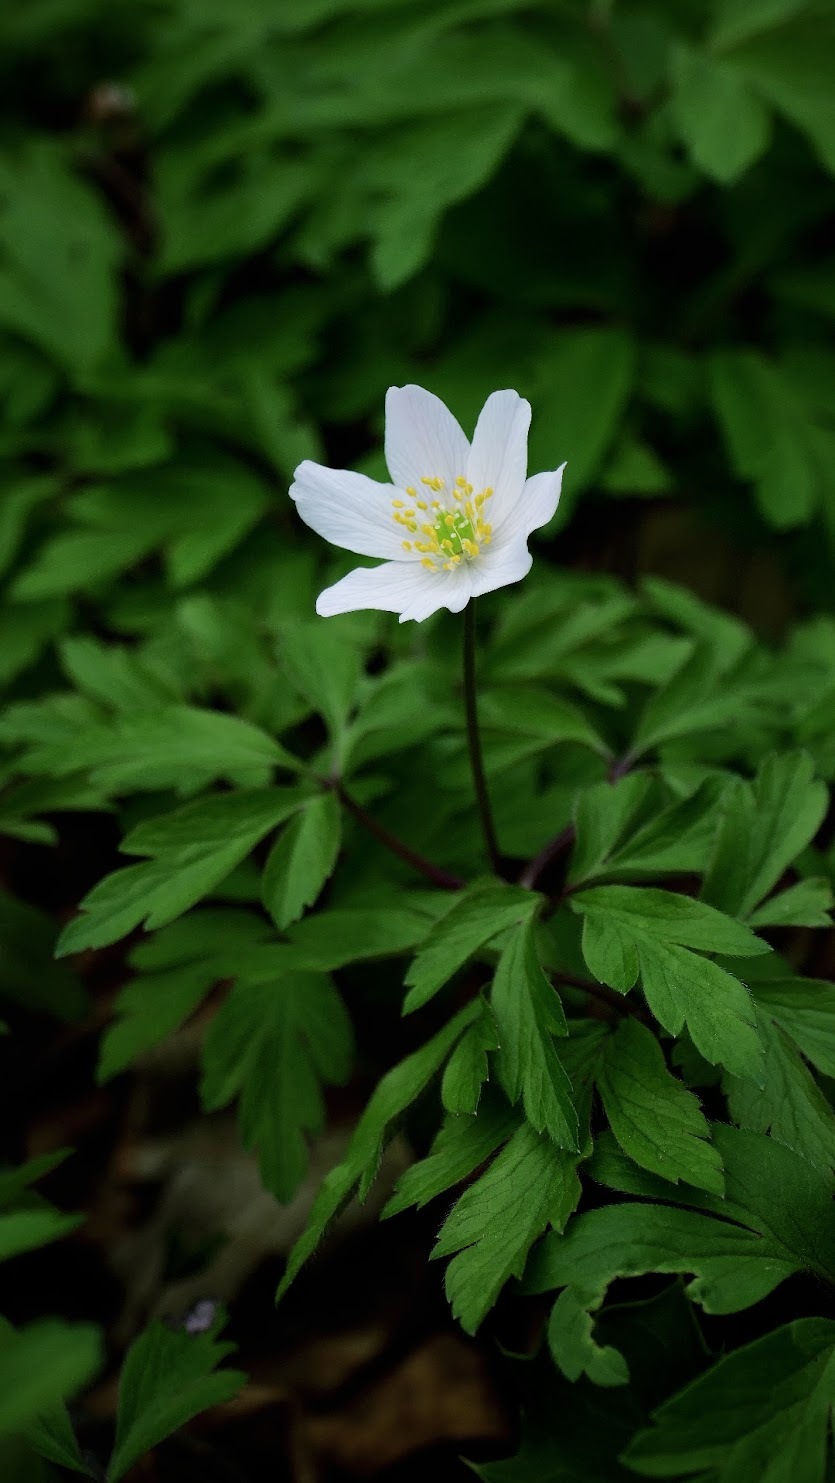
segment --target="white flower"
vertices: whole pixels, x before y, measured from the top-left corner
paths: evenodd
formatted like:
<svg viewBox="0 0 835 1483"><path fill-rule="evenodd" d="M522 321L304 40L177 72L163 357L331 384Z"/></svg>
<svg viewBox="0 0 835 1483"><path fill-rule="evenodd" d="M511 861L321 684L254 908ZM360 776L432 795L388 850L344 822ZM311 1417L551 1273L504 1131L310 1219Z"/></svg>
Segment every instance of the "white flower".
<svg viewBox="0 0 835 1483"><path fill-rule="evenodd" d="M401 619L422 621L443 606L456 613L473 597L523 579L533 563L526 544L530 533L550 520L558 506L563 468L526 478L530 405L513 390L496 391L485 401L471 444L442 400L416 385L389 388L386 399L385 453L392 484L382 484L356 472L331 470L306 460L297 469L290 493L304 522L329 542L361 555L383 558L382 566L356 569L319 595L315 610L324 617L365 608L397 612Z"/></svg>

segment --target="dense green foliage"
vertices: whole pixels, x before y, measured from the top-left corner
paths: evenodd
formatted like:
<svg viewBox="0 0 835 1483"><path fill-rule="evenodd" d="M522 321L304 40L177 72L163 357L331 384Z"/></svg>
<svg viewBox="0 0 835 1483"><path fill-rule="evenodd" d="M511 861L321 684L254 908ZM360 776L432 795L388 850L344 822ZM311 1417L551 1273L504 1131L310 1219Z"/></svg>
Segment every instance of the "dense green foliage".
<svg viewBox="0 0 835 1483"><path fill-rule="evenodd" d="M127 1070L214 994L219 1003L202 1043L200 1097L206 1111L232 1105L267 1190L287 1202L303 1180L329 1088L349 1082L372 1020L395 1045L342 1161L326 1178L284 1278L288 1285L341 1207L373 1184L384 1145L420 1102L413 1154L383 1217L435 1201L451 1311L469 1333L514 1302L536 1313L538 1356L506 1361L525 1417L518 1456L478 1467L489 1483L695 1475L709 1483L823 1483L835 1466L826 1427L835 1395L835 1112L830 786L835 780L835 274L830 234L835 164L835 13L828 0L397 0L44 0L3 15L0 157L0 682L0 829L7 843L0 886L0 987L8 1012L83 1020L91 954L121 943L126 968L97 1066L102 1084ZM526 581L479 602L480 715L504 879L487 874L463 731L459 626L449 614L401 627L381 613L316 619L316 592L355 563L303 529L285 491L302 457L380 475L384 389L411 380L442 394L468 430L489 391L511 385L532 401L531 471L568 463L563 501ZM9 1478L89 1473L65 1407L102 1368L101 1336L93 1325L42 1319L0 1332L0 1433ZM176 1427L238 1389L214 1327L201 1335L151 1325L124 1360L111 1481ZM95 885L63 928L15 882L18 853L53 849L69 817L112 814L126 862L97 861ZM739 617L658 575L640 535L656 509L683 520L697 588L703 552L756 553L759 589ZM48 1158L0 1173L0 1259L58 1240L78 1223L30 1191ZM437 867L427 880L367 829L368 816Z"/></svg>

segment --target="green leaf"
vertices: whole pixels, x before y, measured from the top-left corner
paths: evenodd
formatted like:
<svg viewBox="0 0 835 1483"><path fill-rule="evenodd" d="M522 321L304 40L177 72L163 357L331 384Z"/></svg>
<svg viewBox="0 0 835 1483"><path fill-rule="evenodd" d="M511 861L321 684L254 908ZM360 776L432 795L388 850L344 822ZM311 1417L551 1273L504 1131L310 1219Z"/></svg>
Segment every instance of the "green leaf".
<svg viewBox="0 0 835 1483"><path fill-rule="evenodd" d="M238 717L195 707L170 705L157 710L120 715L110 720L100 720L80 729L75 736L63 736L30 752L25 760L29 770L59 776L79 771L88 773L92 781L111 793L172 788L190 794L216 780L255 785L265 784L276 765L298 773L299 765L288 752L258 727Z"/></svg>
<svg viewBox="0 0 835 1483"><path fill-rule="evenodd" d="M371 265L382 289L393 290L414 275L430 256L440 217L449 206L469 196L493 174L523 122L519 107L513 105L458 112L424 121L406 130L384 134L365 156L370 187L380 198L372 215L373 247Z"/></svg>
<svg viewBox="0 0 835 1483"><path fill-rule="evenodd" d="M359 649L323 622L308 623L294 620L282 622L279 637L279 659L293 687L323 716L332 735L338 738L342 735L355 699L361 669Z"/></svg>
<svg viewBox="0 0 835 1483"><path fill-rule="evenodd" d="M748 922L753 928L795 926L818 927L826 928L832 925L831 910L835 901L832 887L828 881L822 878L808 878L800 881L766 900L749 915Z"/></svg>
<svg viewBox="0 0 835 1483"><path fill-rule="evenodd" d="M653 1415L653 1425L639 1432L622 1456L629 1467L644 1476L669 1478L716 1468L719 1476L741 1483L761 1483L789 1479L804 1483L824 1483L830 1456L830 1414L835 1384L835 1322L807 1317L785 1326L719 1359L715 1365L667 1401Z"/></svg>
<svg viewBox="0 0 835 1483"><path fill-rule="evenodd" d="M788 977L777 977L763 980L753 980L751 985L756 1001L790 1037L808 1059L825 1075L835 1078L835 986L827 981Z"/></svg>
<svg viewBox="0 0 835 1483"><path fill-rule="evenodd" d="M835 127L832 116L828 69L822 65L822 59L830 57L835 32L831 10L825 6L810 6L806 14L797 15L791 24L778 27L740 41L734 48L734 62L757 92L807 136L823 167L831 173L835 168Z"/></svg>
<svg viewBox="0 0 835 1483"><path fill-rule="evenodd" d="M759 1035L765 1049L764 1084L761 1088L732 1077L723 1078L731 1116L740 1126L771 1135L810 1163L826 1168L835 1168L835 1114L785 1031L773 1023L765 1010L759 1009Z"/></svg>
<svg viewBox="0 0 835 1483"><path fill-rule="evenodd" d="M490 995L498 1031L499 1050L496 1063L499 1080L512 1104L521 1101L528 1121L537 1133L547 1132L559 1148L577 1150L578 1119L572 1100L571 1085L554 1046L554 1036L567 1034L565 1018L558 995L543 971L536 952L533 918L513 929L499 959Z"/></svg>
<svg viewBox="0 0 835 1483"><path fill-rule="evenodd" d="M335 795L331 792L319 795L306 804L285 827L267 858L262 879L262 901L277 927L282 930L298 919L319 895L335 866L341 842L341 810Z"/></svg>
<svg viewBox="0 0 835 1483"><path fill-rule="evenodd" d="M140 825L123 840L123 851L152 856L151 861L126 867L104 878L81 902L81 915L70 922L61 935L56 950L59 956L109 944L131 931L144 920L149 928L160 927L174 920L215 888L245 858L264 835L290 815L305 801L305 795L291 789L243 791L204 798Z"/></svg>
<svg viewBox="0 0 835 1483"><path fill-rule="evenodd" d="M569 872L571 886L603 876L610 880L656 877L666 872L688 872L700 870L704 865L713 830L714 812L721 790L709 779L683 800L663 804L648 774L632 773L615 784L600 783L583 790L576 811L576 841Z"/></svg>
<svg viewBox="0 0 835 1483"><path fill-rule="evenodd" d="M711 859L702 885L702 899L730 914L747 919L778 882L785 871L814 837L828 809L827 785L814 778L814 762L806 752L768 756L761 765L753 784L738 780L724 797L722 822L716 836Z"/></svg>
<svg viewBox="0 0 835 1483"><path fill-rule="evenodd" d="M597 1085L611 1129L625 1153L641 1166L675 1183L680 1180L721 1195L725 1192L721 1158L710 1141L710 1130L695 1096L668 1071L661 1048L650 1030L633 1019L624 1020L607 1042Z"/></svg>
<svg viewBox="0 0 835 1483"><path fill-rule="evenodd" d="M686 1291L709 1313L735 1313L761 1300L795 1271L806 1270L824 1275L835 1271L835 1238L832 1217L832 1176L801 1161L788 1149L758 1133L716 1125L713 1136L726 1170L726 1199L696 1191L682 1191L622 1160L620 1165L595 1160L591 1172L615 1188L647 1198L677 1199L702 1208L688 1210L660 1204L625 1203L592 1209L574 1218L563 1235L549 1234L535 1252L525 1276L524 1290L535 1293L571 1285L595 1306L615 1278L665 1272L695 1274Z"/></svg>
<svg viewBox="0 0 835 1483"><path fill-rule="evenodd" d="M415 1100L438 1070L460 1036L480 1014L479 1004L473 1002L460 1011L429 1041L384 1075L378 1084L356 1128L343 1161L327 1175L314 1201L306 1229L293 1248L277 1296L281 1297L317 1246L327 1226L359 1185L359 1198L364 1199L377 1172L385 1139L391 1124Z"/></svg>
<svg viewBox="0 0 835 1483"><path fill-rule="evenodd" d="M566 486L571 499L592 480L615 439L632 387L634 372L634 343L622 329L584 328L563 330L557 335L541 367L542 390L536 402L529 457L530 467L548 469L567 459Z"/></svg>
<svg viewBox="0 0 835 1483"><path fill-rule="evenodd" d="M122 249L115 221L96 191L74 171L62 140L30 135L28 146L5 151L0 166L0 191L3 201L0 271L0 324L34 344L78 380L98 365L114 348L116 339L117 275Z"/></svg>
<svg viewBox="0 0 835 1483"><path fill-rule="evenodd" d="M748 38L777 26L808 7L810 0L717 0L714 10L715 28L712 34L712 42L717 47L731 47Z"/></svg>
<svg viewBox="0 0 835 1483"><path fill-rule="evenodd" d="M261 982L247 981L245 966L242 977L213 1020L203 1044L201 1098L205 1110L214 1110L239 1095L239 1119L244 1146L257 1153L264 1185L285 1204L294 1194L308 1167L308 1135L320 1132L326 1118L321 1083L343 1084L349 1076L353 1057L353 1031L342 1000L325 975L287 971Z"/></svg>
<svg viewBox="0 0 835 1483"><path fill-rule="evenodd" d="M74 1397L95 1375L102 1363L103 1355L100 1331L92 1325L66 1323L56 1319L39 1320L18 1332L4 1322L0 1334L0 1436L18 1435L36 1427L35 1437L41 1436L38 1421L67 1399Z"/></svg>
<svg viewBox="0 0 835 1483"><path fill-rule="evenodd" d="M47 1207L0 1213L0 1262L25 1252L36 1249L68 1234L81 1224L84 1217L64 1214Z"/></svg>
<svg viewBox="0 0 835 1483"><path fill-rule="evenodd" d="M572 899L572 908L584 914L582 948L588 967L601 981L620 992L629 991L640 974L645 997L654 1015L670 1034L679 1035L686 1024L695 1046L708 1061L761 1083L763 1051L757 1033L754 1005L742 982L695 950L714 951L740 957L769 952L768 945L756 938L749 928L690 898L654 889L616 885L583 890Z"/></svg>
<svg viewBox="0 0 835 1483"><path fill-rule="evenodd" d="M613 885L586 888L576 896L576 908L586 914L602 914L637 942L675 944L691 949L744 957L768 953L771 949L746 926L703 902L675 893L649 887Z"/></svg>
<svg viewBox="0 0 835 1483"><path fill-rule="evenodd" d="M613 1346L600 1346L594 1339L592 1318L586 1303L582 1302L575 1289L568 1287L560 1294L552 1310L547 1331L549 1349L560 1371L571 1381L576 1381L584 1373L592 1383L605 1387L624 1385L629 1382L629 1369L622 1355Z"/></svg>
<svg viewBox="0 0 835 1483"><path fill-rule="evenodd" d="M694 651L676 671L668 683L655 691L648 700L640 717L630 751L631 758L635 759L671 741L723 728L732 723L737 726L745 717L751 702L743 689L725 683L717 686L717 666L715 658L706 645Z"/></svg>
<svg viewBox="0 0 835 1483"><path fill-rule="evenodd" d="M470 958L506 928L531 917L539 905L539 897L519 888L489 884L477 884L455 901L448 912L433 926L408 971L405 982L410 987L403 1004L404 1014L420 1007L436 994Z"/></svg>
<svg viewBox="0 0 835 1483"><path fill-rule="evenodd" d="M709 176L723 184L734 182L766 151L771 137L770 115L762 102L731 64L679 43L673 50L672 63L673 96L672 111L682 138L694 163Z"/></svg>
<svg viewBox="0 0 835 1483"><path fill-rule="evenodd" d="M144 1052L170 1034L192 1014L219 976L211 962L180 966L160 973L143 975L120 990L114 1002L115 1023L109 1027L102 1038L97 1069L97 1081L104 1083L136 1061Z"/></svg>
<svg viewBox="0 0 835 1483"><path fill-rule="evenodd" d="M410 1166L399 1178L395 1191L383 1209L382 1218L387 1218L413 1206L421 1208L444 1192L467 1179L508 1140L519 1125L519 1116L498 1098L488 1093L482 1100L477 1116L450 1115L446 1118L433 1142L428 1155Z"/></svg>
<svg viewBox="0 0 835 1483"><path fill-rule="evenodd" d="M335 908L317 913L292 926L287 935L305 966L331 971L351 963L370 959L405 956L425 937L429 921L425 913L405 906L391 905L383 911L361 907Z"/></svg>
<svg viewBox="0 0 835 1483"><path fill-rule="evenodd" d="M529 1249L548 1224L562 1227L579 1200L580 1186L576 1171L576 1159L556 1148L551 1140L526 1124L518 1129L482 1176L463 1193L441 1229L431 1257L453 1256L446 1273L445 1288L454 1314L467 1332L475 1332L509 1278L521 1275Z"/></svg>
<svg viewBox="0 0 835 1483"><path fill-rule="evenodd" d="M0 889L0 932L3 942L3 950L0 959L0 993L26 1005L30 1009L48 1011L63 1020L75 1020L83 1016L88 1007L88 998L79 981L66 965L57 965L54 960L56 928L52 918L32 905L19 901Z"/></svg>
<svg viewBox="0 0 835 1483"><path fill-rule="evenodd" d="M778 365L754 350L730 350L713 353L708 364L710 395L726 441L732 464L740 478L754 483L758 503L765 519L778 530L790 529L808 521L820 499L821 485L813 434L807 412ZM769 426L770 434L766 447L760 435L763 426Z"/></svg>
<svg viewBox="0 0 835 1483"><path fill-rule="evenodd" d="M444 1070L441 1085L441 1100L448 1113L474 1115L478 1110L482 1087L488 1078L489 1067L488 1054L498 1049L498 1044L495 1021L486 1004L482 1004L482 1015L465 1031L452 1053Z"/></svg>
<svg viewBox="0 0 835 1483"><path fill-rule="evenodd" d="M245 1382L246 1376L240 1371L216 1369L221 1361L234 1349L235 1345L217 1342L218 1323L207 1333L191 1334L156 1321L150 1325L131 1346L124 1362L120 1378L115 1445L108 1471L108 1479L116 1483L152 1448L201 1412L232 1398Z"/></svg>
<svg viewBox="0 0 835 1483"><path fill-rule="evenodd" d="M26 1436L32 1448L39 1456L86 1477L93 1476L84 1459L64 1402L59 1399L38 1415L37 1420L27 1428Z"/></svg>

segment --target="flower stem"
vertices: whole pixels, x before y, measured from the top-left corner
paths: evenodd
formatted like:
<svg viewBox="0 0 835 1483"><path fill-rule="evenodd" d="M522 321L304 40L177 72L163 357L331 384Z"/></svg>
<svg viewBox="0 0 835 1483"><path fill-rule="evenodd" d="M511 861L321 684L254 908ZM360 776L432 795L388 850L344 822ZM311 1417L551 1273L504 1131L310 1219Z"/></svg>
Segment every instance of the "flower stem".
<svg viewBox="0 0 835 1483"><path fill-rule="evenodd" d="M466 884L463 880L423 857L376 820L345 790L341 783L335 781L330 784L347 811L382 844L394 854L421 874L434 885L447 890L459 890Z"/></svg>
<svg viewBox="0 0 835 1483"><path fill-rule="evenodd" d="M500 858L484 770L478 723L476 673L475 599L471 599L464 609L463 644L463 669L467 735L474 786L483 835L490 864L495 873L499 874Z"/></svg>

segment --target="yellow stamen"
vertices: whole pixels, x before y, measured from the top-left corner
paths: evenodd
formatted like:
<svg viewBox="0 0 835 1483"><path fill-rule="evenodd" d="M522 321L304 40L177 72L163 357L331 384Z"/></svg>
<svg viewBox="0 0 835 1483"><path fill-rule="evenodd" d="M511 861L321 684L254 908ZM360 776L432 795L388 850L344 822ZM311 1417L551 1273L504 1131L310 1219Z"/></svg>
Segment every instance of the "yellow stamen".
<svg viewBox="0 0 835 1483"><path fill-rule="evenodd" d="M393 499L392 504L394 508L399 509L403 508L405 502L399 499Z"/></svg>
<svg viewBox="0 0 835 1483"><path fill-rule="evenodd" d="M429 508L428 507L427 503L419 500L416 502L418 510L425 511Z"/></svg>
<svg viewBox="0 0 835 1483"><path fill-rule="evenodd" d="M402 543L402 549L405 551L412 551L412 543L405 539Z"/></svg>
<svg viewBox="0 0 835 1483"><path fill-rule="evenodd" d="M405 486L405 492L411 497L416 499L417 492L416 488L412 486Z"/></svg>
<svg viewBox="0 0 835 1483"><path fill-rule="evenodd" d="M435 564L430 558L426 557L422 559L421 564L422 566L431 570L435 570Z"/></svg>
<svg viewBox="0 0 835 1483"><path fill-rule="evenodd" d="M474 541L467 539L462 539L462 545L464 549L470 556L474 557L479 554L479 545Z"/></svg>

